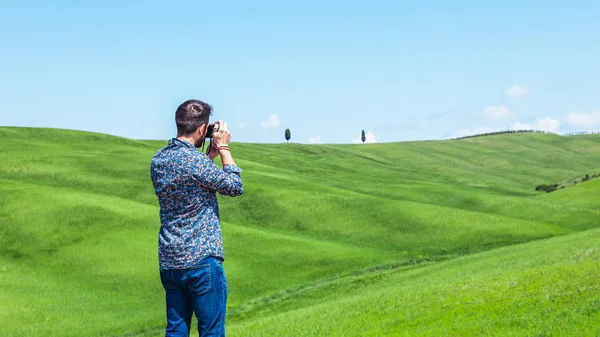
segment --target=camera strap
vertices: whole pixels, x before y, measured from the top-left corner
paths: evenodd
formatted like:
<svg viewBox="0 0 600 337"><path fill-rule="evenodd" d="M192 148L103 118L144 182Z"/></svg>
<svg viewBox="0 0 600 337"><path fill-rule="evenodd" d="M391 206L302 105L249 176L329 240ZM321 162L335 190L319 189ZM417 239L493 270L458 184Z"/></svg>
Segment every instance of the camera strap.
<svg viewBox="0 0 600 337"><path fill-rule="evenodd" d="M210 152L212 147L212 140L211 138L209 144L208 142L208 147L205 152L204 148L206 139L207 138L205 138L202 143L202 150L207 156Z"/></svg>

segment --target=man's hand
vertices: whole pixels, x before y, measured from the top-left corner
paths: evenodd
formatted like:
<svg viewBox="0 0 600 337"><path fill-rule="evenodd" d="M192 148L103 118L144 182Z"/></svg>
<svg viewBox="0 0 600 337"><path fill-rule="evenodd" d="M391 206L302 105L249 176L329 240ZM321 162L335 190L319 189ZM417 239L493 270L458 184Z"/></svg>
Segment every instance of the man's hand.
<svg viewBox="0 0 600 337"><path fill-rule="evenodd" d="M228 130L227 123L219 119L218 124L218 130L213 133L213 143L214 141L216 147L223 147L223 146L227 147L231 138L231 134Z"/></svg>
<svg viewBox="0 0 600 337"><path fill-rule="evenodd" d="M231 138L231 135L225 122L218 120L219 129L213 133L213 143L215 147L219 153L221 157L222 163L224 166L230 164L235 165L233 158L229 149L229 142Z"/></svg>
<svg viewBox="0 0 600 337"><path fill-rule="evenodd" d="M231 135L228 130L227 125L224 121L220 120L216 123L218 128L213 132L213 136L210 142L207 154L212 161L219 155L219 147L224 147L222 146L228 147L229 142Z"/></svg>

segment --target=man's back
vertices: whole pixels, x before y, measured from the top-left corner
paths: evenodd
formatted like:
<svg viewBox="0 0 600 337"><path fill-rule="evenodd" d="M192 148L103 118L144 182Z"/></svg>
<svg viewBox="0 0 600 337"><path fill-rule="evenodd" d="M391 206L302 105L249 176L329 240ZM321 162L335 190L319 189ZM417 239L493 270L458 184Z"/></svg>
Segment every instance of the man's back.
<svg viewBox="0 0 600 337"><path fill-rule="evenodd" d="M159 257L161 269L179 269L191 267L206 257L211 256L224 259L220 221L220 217L216 193L232 196L242 195L243 187L239 174L242 170L234 165L226 165L222 171L208 156L198 151L191 143L172 138L167 146L157 151L152 160L151 167L151 177L160 206L161 227L159 234Z"/></svg>

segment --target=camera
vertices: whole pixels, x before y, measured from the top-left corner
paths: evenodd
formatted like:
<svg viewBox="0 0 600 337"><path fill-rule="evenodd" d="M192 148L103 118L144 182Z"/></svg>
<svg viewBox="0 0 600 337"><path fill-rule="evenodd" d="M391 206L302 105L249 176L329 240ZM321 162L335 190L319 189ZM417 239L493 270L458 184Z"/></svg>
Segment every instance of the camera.
<svg viewBox="0 0 600 337"><path fill-rule="evenodd" d="M214 132L219 130L218 126L218 122L210 124L209 124L207 128L207 132L205 137L208 138L212 138Z"/></svg>

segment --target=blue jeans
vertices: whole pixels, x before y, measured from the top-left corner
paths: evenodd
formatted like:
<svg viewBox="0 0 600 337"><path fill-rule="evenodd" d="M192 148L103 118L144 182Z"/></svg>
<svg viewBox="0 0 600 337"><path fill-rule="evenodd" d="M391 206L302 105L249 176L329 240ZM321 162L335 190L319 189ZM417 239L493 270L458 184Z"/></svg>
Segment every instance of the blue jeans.
<svg viewBox="0 0 600 337"><path fill-rule="evenodd" d="M196 265L187 269L160 270L161 281L166 293L166 306L167 316L166 337L178 337L183 336L188 337L190 333L192 314L195 313L198 323L199 336L203 337L214 336L225 336L225 319L228 288L222 263L220 259L208 257Z"/></svg>

